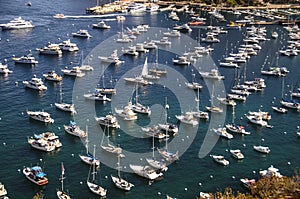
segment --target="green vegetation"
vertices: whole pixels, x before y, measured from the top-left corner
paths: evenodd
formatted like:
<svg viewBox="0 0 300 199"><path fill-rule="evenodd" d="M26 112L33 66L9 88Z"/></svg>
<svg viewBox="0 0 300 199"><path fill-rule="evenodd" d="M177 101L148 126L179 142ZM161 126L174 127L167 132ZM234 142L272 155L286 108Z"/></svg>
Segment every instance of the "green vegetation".
<svg viewBox="0 0 300 199"><path fill-rule="evenodd" d="M211 198L226 199L260 199L264 198L289 199L300 198L300 175L296 174L295 176L291 177L281 177L283 178L273 177L269 178L265 177L258 180L255 184L251 186L251 189L249 193L239 193L241 192L234 193L232 189L231 188L227 188L222 192L218 192L214 194L210 193Z"/></svg>

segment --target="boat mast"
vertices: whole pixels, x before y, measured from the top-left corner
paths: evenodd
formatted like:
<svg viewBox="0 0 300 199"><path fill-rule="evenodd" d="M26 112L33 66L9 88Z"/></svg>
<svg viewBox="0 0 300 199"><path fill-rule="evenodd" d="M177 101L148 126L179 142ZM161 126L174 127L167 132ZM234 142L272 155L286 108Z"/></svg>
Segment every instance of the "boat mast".
<svg viewBox="0 0 300 199"><path fill-rule="evenodd" d="M197 112L199 112L199 106L200 102L199 93L199 87L197 90L197 96L196 100L197 104Z"/></svg>
<svg viewBox="0 0 300 199"><path fill-rule="evenodd" d="M167 146L168 142L167 136L168 138L169 125L167 125L166 134L166 140L165 138L166 142L166 146L165 147L166 151L168 151L168 144ZM167 103L167 96L165 99L165 108L166 112L165 110L166 114L166 125L167 123L167 110L169 109L169 105Z"/></svg>
<svg viewBox="0 0 300 199"><path fill-rule="evenodd" d="M121 181L120 167L120 153L117 157L118 159L117 168L119 180Z"/></svg>
<svg viewBox="0 0 300 199"><path fill-rule="evenodd" d="M95 179L95 172L96 174L95 169L95 165L97 164L92 164L93 168L92 174L93 176L92 180L94 183ZM95 159L95 151L96 145L94 145L93 156Z"/></svg>
<svg viewBox="0 0 300 199"><path fill-rule="evenodd" d="M90 153L89 152L88 145L89 142L88 137L88 127L86 124L86 136L87 134L86 139L86 154Z"/></svg>
<svg viewBox="0 0 300 199"><path fill-rule="evenodd" d="M232 124L234 124L235 118L235 106L232 106Z"/></svg>
<svg viewBox="0 0 300 199"><path fill-rule="evenodd" d="M154 150L155 149L154 142L154 134L153 132L152 139L152 156L154 161L154 155L155 157Z"/></svg>
<svg viewBox="0 0 300 199"><path fill-rule="evenodd" d="M61 171L62 169L61 178L61 190L63 193L64 188L63 184L64 176L65 169L64 168L63 161L61 164Z"/></svg>
<svg viewBox="0 0 300 199"><path fill-rule="evenodd" d="M137 106L138 102L138 83L136 83L136 84L135 88L136 86L135 91L136 89L135 94L135 103Z"/></svg>

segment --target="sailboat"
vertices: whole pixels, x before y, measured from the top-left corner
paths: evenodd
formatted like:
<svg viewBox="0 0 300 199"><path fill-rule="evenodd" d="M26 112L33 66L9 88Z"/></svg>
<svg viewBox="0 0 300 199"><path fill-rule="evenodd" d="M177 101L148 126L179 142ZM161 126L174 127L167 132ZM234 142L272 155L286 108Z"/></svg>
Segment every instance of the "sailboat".
<svg viewBox="0 0 300 199"><path fill-rule="evenodd" d="M233 106L232 109L233 109L232 112L232 123L227 124L225 125L226 129L227 129L232 132L237 133L239 133L245 135L249 135L250 133L251 132L247 132L244 127L245 126L235 124L234 119L235 121L235 106Z"/></svg>
<svg viewBox="0 0 300 199"><path fill-rule="evenodd" d="M143 67L141 76L146 79L157 80L161 77L157 75L153 75L149 74L148 65L147 59L148 59L146 56L145 62Z"/></svg>
<svg viewBox="0 0 300 199"><path fill-rule="evenodd" d="M61 167L62 171L60 181L61 179L61 190L57 189L57 197L60 199L71 199L70 195L65 192L64 189L63 183L65 178L64 177L65 171L63 163L61 163Z"/></svg>
<svg viewBox="0 0 300 199"><path fill-rule="evenodd" d="M159 69L158 66L158 50L157 48L156 53L155 68L149 69L149 72L153 73L157 75L166 75L167 73L166 69Z"/></svg>
<svg viewBox="0 0 300 199"><path fill-rule="evenodd" d="M152 158L146 158L146 160L150 166L151 166L156 169L162 170L163 171L167 171L168 168L165 162L160 161L155 159L154 152L155 147L154 144L154 135L153 133L152 140Z"/></svg>
<svg viewBox="0 0 300 199"><path fill-rule="evenodd" d="M197 108L196 106L197 110L194 112L192 112L193 116L197 118L204 119L208 120L209 118L209 116L207 112L201 111L199 109L199 104L200 100L199 95L200 90L198 87L197 92L198 90L197 94L197 98L195 100L197 103Z"/></svg>
<svg viewBox="0 0 300 199"><path fill-rule="evenodd" d="M90 165L94 165L95 164L96 166L100 166L100 162L99 160L95 158L95 156L90 154L88 150L89 150L88 143L89 143L88 136L88 129L86 126L86 141L85 139L86 145L86 154L84 155L79 155L80 159L84 162Z"/></svg>
<svg viewBox="0 0 300 199"><path fill-rule="evenodd" d="M108 128L107 132L108 131L107 141L107 145L103 145L103 143L105 135L105 129L104 131L101 143L101 148L110 153L121 155L122 154L124 156L122 153L122 149L121 147L117 147L109 143L109 127L106 128Z"/></svg>
<svg viewBox="0 0 300 199"><path fill-rule="evenodd" d="M104 72L104 65L102 65L102 88L96 88L96 92L98 92L104 94L116 94L116 89L114 88L107 88L105 87Z"/></svg>
<svg viewBox="0 0 300 199"><path fill-rule="evenodd" d="M89 66L89 61L87 64L83 64L83 59L84 61L83 56L83 52L82 50L81 57L81 63L80 67L79 67L81 71L93 71L94 69L90 64Z"/></svg>
<svg viewBox="0 0 300 199"><path fill-rule="evenodd" d="M206 109L211 112L218 113L222 113L223 111L223 109L219 107L213 105L214 90L214 83L212 87L212 91L211 94L212 92L211 99L211 106L206 106Z"/></svg>
<svg viewBox="0 0 300 199"><path fill-rule="evenodd" d="M282 98L280 102L282 105L282 106L286 106L284 107L295 109L300 110L300 102L298 102L294 100L285 99L283 96L283 95L284 79L283 77L282 84Z"/></svg>
<svg viewBox="0 0 300 199"><path fill-rule="evenodd" d="M129 191L134 185L125 180L126 179L121 178L120 169L121 169L120 162L120 157L124 157L120 154L118 156L117 170L118 172L118 177L116 177L112 175L111 176L112 180L116 186L117 187L120 189L127 191Z"/></svg>
<svg viewBox="0 0 300 199"><path fill-rule="evenodd" d="M138 102L138 83L136 83L135 90L136 90L135 93L136 94L135 97L135 101L134 105L133 103L131 107L133 111L139 113L146 114L150 115L151 114L151 110L150 107L146 106L143 105ZM131 100L130 101L132 104Z"/></svg>
<svg viewBox="0 0 300 199"><path fill-rule="evenodd" d="M87 184L89 188L93 193L101 196L102 197L106 196L106 192L108 191L99 185L95 183L95 175L97 172L95 170L95 164L93 164L92 166L91 164L92 170L92 181L89 181L90 173L89 171L89 173L87 181ZM95 158L95 145L94 147L94 151L93 155Z"/></svg>
<svg viewBox="0 0 300 199"><path fill-rule="evenodd" d="M169 109L169 105L167 103L167 96L165 99L165 123L163 124L158 124L161 129L166 131L171 132L175 134L179 133L178 132L178 126L174 124L168 123L167 120L168 116L167 115L167 109Z"/></svg>
<svg viewBox="0 0 300 199"><path fill-rule="evenodd" d="M172 162L178 160L179 160L178 151L175 153L169 151L168 148L168 139L166 139L166 144L164 149L159 149L159 148L157 149L161 156L162 156L168 161ZM167 101L166 102L165 109L169 108L169 104L168 106ZM166 136L168 136L168 128L166 131Z"/></svg>
<svg viewBox="0 0 300 199"><path fill-rule="evenodd" d="M74 105L74 104L63 103L62 100L62 83L60 86L60 103L55 103L55 107L63 111L70 112L72 113L70 114L75 114L76 112Z"/></svg>

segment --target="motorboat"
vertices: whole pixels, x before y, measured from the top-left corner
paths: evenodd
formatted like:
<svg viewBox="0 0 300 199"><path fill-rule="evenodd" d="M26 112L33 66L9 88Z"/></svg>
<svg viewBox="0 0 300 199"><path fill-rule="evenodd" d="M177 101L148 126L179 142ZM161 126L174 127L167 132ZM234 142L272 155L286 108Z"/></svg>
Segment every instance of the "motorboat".
<svg viewBox="0 0 300 199"><path fill-rule="evenodd" d="M132 3L128 5L126 10L127 10L128 13L133 14L143 12L147 11L146 10L146 5L145 5L141 3Z"/></svg>
<svg viewBox="0 0 300 199"><path fill-rule="evenodd" d="M59 138L55 133L51 132L46 132L39 134L35 134L32 136L28 138L28 143L31 144L31 142L38 140L43 140L50 144L55 146L55 149L57 149L61 147L62 147L62 143L60 142Z"/></svg>
<svg viewBox="0 0 300 199"><path fill-rule="evenodd" d="M154 44L163 45L171 45L171 41L168 40L168 37L162 37L162 39L160 40L153 40L152 42L156 43Z"/></svg>
<svg viewBox="0 0 300 199"><path fill-rule="evenodd" d="M146 7L146 12L151 12L149 13L157 12L159 9L159 5L152 3L147 6Z"/></svg>
<svg viewBox="0 0 300 199"><path fill-rule="evenodd" d="M168 32L164 32L163 35L169 37L180 37L181 35L181 33L177 30L172 30Z"/></svg>
<svg viewBox="0 0 300 199"><path fill-rule="evenodd" d="M221 40L217 38L212 35L208 35L204 38L201 38L201 42L210 43L219 43L220 41Z"/></svg>
<svg viewBox="0 0 300 199"><path fill-rule="evenodd" d="M2 183L0 181L0 197L2 197L4 199L8 199L8 197L4 197L7 195L7 191Z"/></svg>
<svg viewBox="0 0 300 199"><path fill-rule="evenodd" d="M108 25L102 20L101 22L100 20L100 22L96 24L92 24L93 29L94 28L101 29L109 29L112 27Z"/></svg>
<svg viewBox="0 0 300 199"><path fill-rule="evenodd" d="M153 125L155 126L147 127L141 127L141 129L147 136L152 137L159 139L166 139L170 136L168 135L162 131L162 129L157 125Z"/></svg>
<svg viewBox="0 0 300 199"><path fill-rule="evenodd" d="M51 143L53 142L48 142L47 140L41 139L28 138L28 144L30 144L33 148L43 151L50 152L55 150L56 148L55 144Z"/></svg>
<svg viewBox="0 0 300 199"><path fill-rule="evenodd" d="M261 126L265 127L264 126L268 127L269 126L267 122L268 121L264 121L261 116L247 115L246 116L250 122L256 124L260 126Z"/></svg>
<svg viewBox="0 0 300 199"><path fill-rule="evenodd" d="M96 91L95 92L82 95L87 99L99 101L111 101L111 99L106 96L106 95Z"/></svg>
<svg viewBox="0 0 300 199"><path fill-rule="evenodd" d="M46 123L54 123L54 119L52 119L49 113L42 111L28 111L27 109L27 114L30 118Z"/></svg>
<svg viewBox="0 0 300 199"><path fill-rule="evenodd" d="M132 170L138 175L151 180L154 180L164 175L160 172L156 170L149 166L144 166L129 164L131 165L129 165Z"/></svg>
<svg viewBox="0 0 300 199"><path fill-rule="evenodd" d="M234 94L236 94L244 96L248 96L252 93L245 89L231 89L231 92Z"/></svg>
<svg viewBox="0 0 300 199"><path fill-rule="evenodd" d="M144 44L144 48L147 49L156 49L159 47L152 41L148 41L150 42L145 42Z"/></svg>
<svg viewBox="0 0 300 199"><path fill-rule="evenodd" d="M195 90L204 88L203 87L200 83L196 82L185 82L185 85L189 88Z"/></svg>
<svg viewBox="0 0 300 199"><path fill-rule="evenodd" d="M132 41L131 37L130 39L128 35L122 33L119 38L117 38L116 42L119 43L128 43L132 42Z"/></svg>
<svg viewBox="0 0 300 199"><path fill-rule="evenodd" d="M285 75L289 72L286 67L270 67L266 70L261 70L261 74L263 75L276 76L287 76Z"/></svg>
<svg viewBox="0 0 300 199"><path fill-rule="evenodd" d="M131 105L131 103L129 104L122 109L119 109L115 108L115 112L116 112L118 116L122 117L123 119L128 121L132 120L136 120L137 118L137 114L133 112Z"/></svg>
<svg viewBox="0 0 300 199"><path fill-rule="evenodd" d="M175 21L179 21L180 19L175 11L171 11L168 16L168 18L169 18Z"/></svg>
<svg viewBox="0 0 300 199"><path fill-rule="evenodd" d="M80 67L76 66L74 67L73 67L70 69L64 68L66 69L61 69L61 70L64 74L65 75L79 77L83 77L85 74L81 71Z"/></svg>
<svg viewBox="0 0 300 199"><path fill-rule="evenodd" d="M280 107L276 107L272 106L272 109L277 112L282 113L286 113L289 111L287 109Z"/></svg>
<svg viewBox="0 0 300 199"><path fill-rule="evenodd" d="M58 82L62 81L62 76L58 75L54 70L50 71L48 73L44 74L43 73L43 77L45 77L45 79L51 81Z"/></svg>
<svg viewBox="0 0 300 199"><path fill-rule="evenodd" d="M171 162L179 160L178 150L176 153L171 152L166 148L160 149L158 148L157 150L159 154L163 157L168 161ZM167 143L167 140L166 141Z"/></svg>
<svg viewBox="0 0 300 199"><path fill-rule="evenodd" d="M122 63L124 63L124 61L119 60L118 53L117 55L117 50L114 50L112 54L110 56L106 57L100 56L98 57L102 62L112 64L118 65Z"/></svg>
<svg viewBox="0 0 300 199"><path fill-rule="evenodd" d="M135 103L131 105L133 106L131 106L133 111L139 113L150 115L151 114L151 110L149 106L145 106L141 104L138 102Z"/></svg>
<svg viewBox="0 0 300 199"><path fill-rule="evenodd" d="M189 25L190 24L185 23L185 24L180 25L176 25L172 28L175 30L179 31L180 32L187 33L192 31L192 30Z"/></svg>
<svg viewBox="0 0 300 199"><path fill-rule="evenodd" d="M180 65L190 65L191 62L187 60L189 59L185 56L181 56L179 57L177 58L179 59L173 59L173 64Z"/></svg>
<svg viewBox="0 0 300 199"><path fill-rule="evenodd" d="M232 132L241 134L245 135L249 135L251 133L246 131L244 126L240 125L237 125L233 123L230 123L225 125L226 129L227 129Z"/></svg>
<svg viewBox="0 0 300 199"><path fill-rule="evenodd" d="M222 166L226 166L229 165L229 161L224 158L224 156L220 155L210 155L214 160L216 162L219 164L224 165Z"/></svg>
<svg viewBox="0 0 300 199"><path fill-rule="evenodd" d="M88 30L81 29L75 33L72 33L72 36L75 37L89 38L92 37L89 33Z"/></svg>
<svg viewBox="0 0 300 199"><path fill-rule="evenodd" d="M143 43L138 43L134 46L136 47L136 51L138 52L145 53L149 52L149 50L145 48Z"/></svg>
<svg viewBox="0 0 300 199"><path fill-rule="evenodd" d="M255 179L242 178L241 180L240 178L240 181L244 187L250 190L252 185L253 186L254 186L256 182Z"/></svg>
<svg viewBox="0 0 300 199"><path fill-rule="evenodd" d="M219 107L215 106L206 106L206 109L211 112L216 113L223 113L223 109Z"/></svg>
<svg viewBox="0 0 300 199"><path fill-rule="evenodd" d="M254 148L253 149L257 151L265 154L269 154L270 152L270 151L269 147L265 146L257 145L252 147Z"/></svg>
<svg viewBox="0 0 300 199"><path fill-rule="evenodd" d="M0 24L0 26L2 29L3 30L12 30L19 29L32 28L35 26L32 23L32 21L27 21L23 19L20 17L16 18L15 18L9 22L5 24Z"/></svg>
<svg viewBox="0 0 300 199"><path fill-rule="evenodd" d="M139 55L139 52L136 51L136 46L129 46L128 49L126 49L122 50L124 55L128 55L137 56Z"/></svg>
<svg viewBox="0 0 300 199"><path fill-rule="evenodd" d="M271 118L272 118L270 113L268 112L263 111L259 110L260 111L248 111L248 113L249 115L262 117L263 120L271 120Z"/></svg>
<svg viewBox="0 0 300 199"><path fill-rule="evenodd" d="M194 126L198 125L198 121L194 120L193 113L191 112L187 112L183 115L175 115L175 116L180 122Z"/></svg>
<svg viewBox="0 0 300 199"><path fill-rule="evenodd" d="M34 166L32 167L26 167L23 169L23 173L27 179L36 184L40 186L42 186L46 184L48 184L48 179L46 178L46 174L45 174L40 166Z"/></svg>
<svg viewBox="0 0 300 199"><path fill-rule="evenodd" d="M223 67L235 68L239 68L239 65L238 64L231 61L228 61L224 62L220 62L220 64L219 65Z"/></svg>
<svg viewBox="0 0 300 199"><path fill-rule="evenodd" d="M178 133L178 126L174 124L168 123L164 123L166 124L158 124L158 125L162 130L176 134Z"/></svg>
<svg viewBox="0 0 300 199"><path fill-rule="evenodd" d="M60 49L63 51L67 51L71 52L78 51L79 49L77 45L77 44L71 42L69 38L68 40L64 41L63 42L58 44Z"/></svg>
<svg viewBox="0 0 300 199"><path fill-rule="evenodd" d="M37 50L38 50L40 54L55 55L61 56L62 55L62 51L59 46L58 44L49 44L49 45L42 48L37 48Z"/></svg>
<svg viewBox="0 0 300 199"><path fill-rule="evenodd" d="M221 75L218 74L218 70L214 69L212 69L211 72L200 72L200 74L202 77L203 78L212 79L221 80L225 79L225 77Z"/></svg>
<svg viewBox="0 0 300 199"><path fill-rule="evenodd" d="M81 130L79 126L77 126L76 122L72 121L69 122L71 123L67 126L68 125L64 125L64 129L68 134L79 137L83 138L87 136L87 133L85 131Z"/></svg>
<svg viewBox="0 0 300 199"><path fill-rule="evenodd" d="M224 128L212 129L216 134L220 136L228 139L232 139L233 137L233 135L227 132L226 129L227 128L222 127Z"/></svg>
<svg viewBox="0 0 300 199"><path fill-rule="evenodd" d="M120 126L118 122L116 117L114 115L110 114L109 114L104 117L95 117L96 121L101 125L113 128L118 128L116 129L120 128Z"/></svg>
<svg viewBox="0 0 300 199"><path fill-rule="evenodd" d="M271 178L273 177L280 178L284 177L280 174L279 169L275 168L272 164L268 169L260 171L259 172L262 177Z"/></svg>
<svg viewBox="0 0 300 199"><path fill-rule="evenodd" d="M234 100L227 97L223 98L221 97L217 97L217 99L220 103L225 105L236 106L236 102Z"/></svg>
<svg viewBox="0 0 300 199"><path fill-rule="evenodd" d="M6 75L11 73L14 71L9 70L7 64L5 64L5 65L0 62L0 74L5 74Z"/></svg>
<svg viewBox="0 0 300 199"><path fill-rule="evenodd" d="M239 160L244 159L244 155L242 154L241 150L237 149L235 150L230 150L230 152L232 156L233 157Z"/></svg>
<svg viewBox="0 0 300 199"><path fill-rule="evenodd" d="M72 114L76 113L75 107L74 104L65 103L61 102L63 103L55 103L55 107L59 109L67 112L71 112Z"/></svg>
<svg viewBox="0 0 300 199"><path fill-rule="evenodd" d="M20 64L24 64L33 65L38 64L38 61L36 60L35 59L32 55L33 54L29 54L22 56L18 58L14 57L13 56L13 61L16 63Z"/></svg>
<svg viewBox="0 0 300 199"><path fill-rule="evenodd" d="M44 84L41 78L37 78L35 74L33 78L32 76L32 79L28 81L23 81L23 83L25 86L25 87L41 91L43 91L47 90L47 88Z"/></svg>
<svg viewBox="0 0 300 199"><path fill-rule="evenodd" d="M227 98L240 101L246 101L247 97L246 99L246 96L238 94L233 93L229 93L228 95L227 93Z"/></svg>

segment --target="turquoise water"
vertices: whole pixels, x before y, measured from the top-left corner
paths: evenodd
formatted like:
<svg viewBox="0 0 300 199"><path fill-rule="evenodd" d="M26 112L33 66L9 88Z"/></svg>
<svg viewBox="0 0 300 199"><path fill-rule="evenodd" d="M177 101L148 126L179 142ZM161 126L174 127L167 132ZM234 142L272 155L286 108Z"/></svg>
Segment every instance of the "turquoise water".
<svg viewBox="0 0 300 199"><path fill-rule="evenodd" d="M32 198L35 193L42 189L46 198L55 198L55 190L59 187L60 163L64 162L66 173L65 187L74 198L98 198L88 190L85 183L90 167L79 160L78 154L84 153L85 149L80 139L67 135L62 126L74 118L68 114L57 110L53 105L59 98L59 85L45 81L48 90L42 94L23 88L22 81L30 79L34 74L41 77L43 73L53 69L57 71L73 63L79 63L82 49L86 56L102 42L116 35L121 30L122 24L115 21L106 22L112 26L111 30L101 31L92 29L90 24L98 22L96 18L69 18L58 20L51 17L58 12L67 15L85 15L85 8L95 5L97 1L48 1L44 2L32 1L32 7L25 6L23 1L0 2L2 17L0 23L4 23L18 16L32 20L36 27L27 31L0 31L0 61L6 60L13 73L6 77L0 76L0 118L1 160L0 181L4 183L10 198ZM170 165L162 180L150 183L130 172L121 174L136 186L126 194L114 187L109 174L117 174L115 169L102 163L97 178L103 187L108 189L107 198L165 198L166 194L179 198L195 198L199 191L217 191L229 186L242 191L239 181L240 177L258 178L258 171L273 165L284 175L292 175L299 166L300 158L296 155L299 149L299 139L295 133L300 122L298 112L291 110L284 115L273 112L271 106L278 105L282 90L281 78L265 77L267 87L264 91L251 94L245 103L238 103L236 110L236 121L244 125L251 135L247 136L234 135L234 139L229 141L220 138L209 154L222 154L231 162L228 167L218 166L208 155L203 158L198 157L199 150L211 123L221 119L215 116L211 122L200 121L198 129L192 129L182 125L178 136L171 139L170 149L174 150L178 149L181 155L179 161ZM130 123L120 121L122 130L112 131L111 141L120 145L128 151L138 153L151 153L152 142L150 138L138 138L140 131L134 124L145 125L162 118L162 108L166 95L170 104L169 121L176 123L175 115L195 108L193 97L197 95L186 90L183 79L192 80L192 66L187 67L173 66L170 61L176 56L176 46L181 46L184 50L190 46L182 39L172 39L172 47L159 49L159 63L170 67L169 74L161 79L160 85L151 85L140 89L140 98L143 103L149 105L156 105L158 112L153 112L152 117L140 116L136 122ZM280 39L261 42L262 49L257 56L253 56L238 72L250 80L254 77L260 77L260 69L267 57L268 62L276 64L276 51L287 44L287 32L280 26L267 26L268 38L271 38L271 32L277 30ZM27 143L27 137L39 132L52 131L59 135L63 146L60 150L50 153L45 153L32 149ZM123 85L123 81L116 81L120 88L112 103L95 103L78 98L84 106L94 108L97 116L103 116L117 107L124 105L134 88L129 84ZM80 47L79 53L66 53L60 58L39 55L35 49L43 46L50 42L57 43L59 37L61 41L69 38ZM221 42L214 45L214 51L211 56L216 65L223 56L240 44L245 30L230 30L229 34L220 36ZM144 23L154 27L170 28L175 22L168 20L165 13L137 16L127 16L123 26L129 28ZM124 56L120 56L126 63L117 67L109 67L105 72L105 81L108 86L110 79L117 80L134 67L144 64L145 54L134 59ZM284 93L288 93L291 88L299 86L299 57L279 57L279 64L287 67L290 71L285 80ZM43 166L50 182L45 187L38 187L27 180L19 170L37 163ZM81 80L65 77L63 81L63 100L70 103L77 96L72 96L74 89L83 82L87 86L91 83L87 90L94 91L91 76L98 75L94 73L88 75ZM249 111L255 111L260 108L272 114L271 124L273 129L261 128L247 122L243 115ZM55 121L53 125L45 125L29 119L26 115L26 109L33 110L43 109L51 114ZM84 127L87 118L89 128L99 130L92 134L94 143L100 143L102 136L101 131L92 117L88 118L81 116L86 114L88 109L73 117ZM13 54L18 57L30 50L40 63L34 68L14 64L11 58ZM210 104L211 81L206 82L196 74L196 79L205 86L200 95L200 110ZM235 78L235 69L219 68L220 73L226 77L224 83L226 92L230 89ZM88 29L93 37L88 40L70 37L71 33L80 29ZM266 156L253 151L252 146L260 143L269 146L272 152ZM228 149L240 148L245 155L244 161L237 161L231 158ZM199 34L204 36L206 29L194 29L188 36L195 40ZM101 152L100 159L115 165L117 159ZM122 165L128 169L133 158L128 155L122 161ZM148 61L154 62L156 53L152 50L148 55ZM226 121L231 121L232 108L227 108ZM110 54L113 47L106 44L103 50ZM183 103L176 97L187 95L187 103ZM187 14L180 14L181 21L187 21ZM206 65L194 65L205 71ZM156 146L164 146L164 142L155 142ZM182 79L177 80L177 73L182 74ZM210 57L203 57L201 61L210 60ZM187 151L182 150L187 142ZM177 90L172 92L171 86ZM143 159L140 164L146 164ZM93 61L97 62L94 55Z"/></svg>

